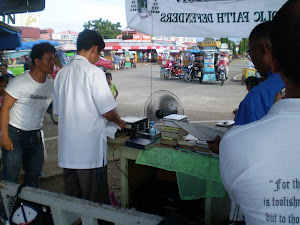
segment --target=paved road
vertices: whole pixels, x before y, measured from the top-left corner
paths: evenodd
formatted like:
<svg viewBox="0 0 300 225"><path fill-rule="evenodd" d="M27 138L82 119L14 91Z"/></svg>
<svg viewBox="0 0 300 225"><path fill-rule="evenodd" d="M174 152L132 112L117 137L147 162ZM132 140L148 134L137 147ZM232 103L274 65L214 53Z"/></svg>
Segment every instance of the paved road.
<svg viewBox="0 0 300 225"><path fill-rule="evenodd" d="M167 80L160 78L160 68L158 65L142 64L137 64L137 69L126 69L119 71L110 71L113 76L112 82L116 85L119 91L119 96L117 100L118 104L118 111L121 116L144 116L144 106L147 99L153 91L162 90L167 90L173 92L181 101L186 114L193 121L219 121L225 119L233 119L232 110L236 108L247 93L245 86L240 85L240 82L236 82L231 79L242 72L242 68L247 65L247 61L241 61L237 62L233 62L229 68L229 78L222 87L220 82L204 82L200 85L197 79L187 83L182 80L174 78L175 79ZM48 114L46 115L43 128L46 139L46 146L48 154L48 160L45 165L43 173L47 177L63 172L57 165L57 125L53 124Z"/></svg>

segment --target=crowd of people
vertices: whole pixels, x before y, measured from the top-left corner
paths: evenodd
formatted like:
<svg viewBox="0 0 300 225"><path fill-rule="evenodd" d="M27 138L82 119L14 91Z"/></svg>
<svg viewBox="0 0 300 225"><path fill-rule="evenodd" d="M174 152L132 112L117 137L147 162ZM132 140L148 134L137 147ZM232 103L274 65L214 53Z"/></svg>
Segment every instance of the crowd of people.
<svg viewBox="0 0 300 225"><path fill-rule="evenodd" d="M104 72L93 65L100 57L105 45L101 36L95 31L85 30L79 34L77 42L77 54L70 63L58 71L54 83L46 77L53 72L56 50L50 43L35 44L31 52L32 68L16 78L8 73L6 64L0 65L0 103L1 109L0 118L2 158L3 162L2 179L16 184L22 166L25 173L24 178L24 185L38 188L44 160L44 148L41 133L41 128L46 110L53 98L54 113L59 116L58 133L58 166L63 167L64 194L96 202L110 204L107 180L107 169L105 121L113 122L122 130L126 125L115 110L117 106L118 89L112 82L112 74ZM236 110L235 125L221 140L218 136L213 143L209 143L210 149L220 154L220 169L223 182L232 202L230 218L232 223L246 221L246 225L292 223L294 217L300 218L298 207L300 199L298 195L299 185L298 168L300 145L299 133L300 121L300 77L297 70L299 60L300 42L300 0L288 0L277 13L273 20L259 24L252 31L249 37L249 57L264 80L249 77L246 83L248 93ZM0 210L0 216L3 221L9 221L2 203ZM138 56L142 62L145 58L151 61L151 54L146 56L141 51ZM120 57L115 57L114 62L119 61Z"/></svg>

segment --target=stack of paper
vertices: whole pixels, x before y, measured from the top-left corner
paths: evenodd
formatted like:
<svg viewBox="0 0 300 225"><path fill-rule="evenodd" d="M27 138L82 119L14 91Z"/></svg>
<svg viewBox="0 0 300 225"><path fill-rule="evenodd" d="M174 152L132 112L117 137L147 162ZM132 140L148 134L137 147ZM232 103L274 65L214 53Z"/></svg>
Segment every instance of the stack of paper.
<svg viewBox="0 0 300 225"><path fill-rule="evenodd" d="M178 145L178 140L180 140L183 136L187 134L187 132L174 123L175 121L179 122L178 121L186 123L189 121L187 116L185 115L172 114L168 116L167 116L162 119L163 121L163 127L161 133L161 141L159 141L163 144L166 144L174 146Z"/></svg>

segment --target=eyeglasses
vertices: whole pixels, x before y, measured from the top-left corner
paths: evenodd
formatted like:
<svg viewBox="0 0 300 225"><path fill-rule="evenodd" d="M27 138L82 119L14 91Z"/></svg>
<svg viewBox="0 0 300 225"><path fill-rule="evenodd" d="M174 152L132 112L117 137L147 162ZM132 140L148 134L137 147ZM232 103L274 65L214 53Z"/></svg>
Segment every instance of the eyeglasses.
<svg viewBox="0 0 300 225"><path fill-rule="evenodd" d="M246 57L248 60L252 62L252 60L251 55L249 49L246 56Z"/></svg>
<svg viewBox="0 0 300 225"><path fill-rule="evenodd" d="M253 51L248 50L246 57L246 58L252 62L251 51L253 53L255 49L256 49L263 44L258 44L251 50Z"/></svg>

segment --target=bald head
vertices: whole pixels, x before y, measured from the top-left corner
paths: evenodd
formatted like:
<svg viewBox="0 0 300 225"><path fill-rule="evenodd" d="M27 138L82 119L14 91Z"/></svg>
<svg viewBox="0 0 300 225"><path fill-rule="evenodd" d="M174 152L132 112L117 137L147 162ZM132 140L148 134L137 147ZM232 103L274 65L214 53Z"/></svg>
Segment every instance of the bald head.
<svg viewBox="0 0 300 225"><path fill-rule="evenodd" d="M271 35L271 41L272 45L273 55L276 60L279 70L285 77L293 83L300 85L300 75L299 70L297 67L300 61L300 0L288 0L277 13L273 20L273 29Z"/></svg>

